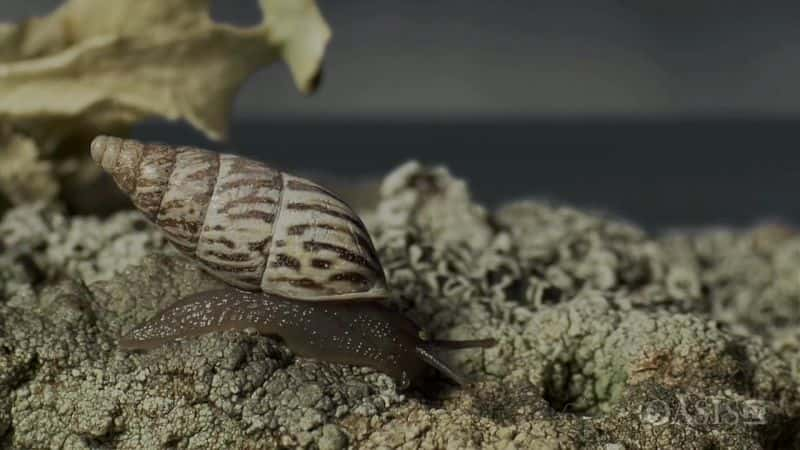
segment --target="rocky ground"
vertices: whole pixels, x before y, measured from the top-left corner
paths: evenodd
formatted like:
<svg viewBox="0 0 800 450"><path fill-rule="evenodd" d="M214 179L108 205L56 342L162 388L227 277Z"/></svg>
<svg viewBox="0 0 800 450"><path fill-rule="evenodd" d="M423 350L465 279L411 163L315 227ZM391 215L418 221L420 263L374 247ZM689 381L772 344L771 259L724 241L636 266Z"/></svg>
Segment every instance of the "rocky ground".
<svg viewBox="0 0 800 450"><path fill-rule="evenodd" d="M378 205L361 211L372 232L394 294L393 304L440 338L495 337L500 343L492 349L455 352L450 360L475 383L456 389L433 372L422 389L399 392L390 378L370 369L297 358L273 339L242 332L215 333L143 353L127 354L116 349L116 337L167 304L195 291L221 285L170 250L160 235L135 212L122 212L105 219L66 216L52 206L30 205L9 210L0 222L0 444L14 448L272 448L280 446L312 448L565 448L633 449L644 448L720 449L800 448L800 411L798 353L800 345L800 237L788 226L766 225L747 230L703 230L651 236L635 226L612 217L542 202L520 201L489 212L471 200L466 185L444 170L407 163L383 179Z"/></svg>

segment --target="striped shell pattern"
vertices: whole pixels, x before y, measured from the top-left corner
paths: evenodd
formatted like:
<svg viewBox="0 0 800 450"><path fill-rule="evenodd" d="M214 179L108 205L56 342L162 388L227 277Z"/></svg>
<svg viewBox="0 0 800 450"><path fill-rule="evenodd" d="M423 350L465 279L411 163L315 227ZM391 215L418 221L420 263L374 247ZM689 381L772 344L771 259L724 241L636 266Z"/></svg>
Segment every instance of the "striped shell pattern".
<svg viewBox="0 0 800 450"><path fill-rule="evenodd" d="M368 233L363 223L347 205L334 194L311 181L274 170L259 162L228 154L221 154L196 148L152 144L100 135L92 142L91 153L94 160L113 177L120 188L130 196L136 208L161 229L172 244L206 270L231 285L248 290L257 290L303 300L373 299L387 296L387 289L383 271Z"/></svg>

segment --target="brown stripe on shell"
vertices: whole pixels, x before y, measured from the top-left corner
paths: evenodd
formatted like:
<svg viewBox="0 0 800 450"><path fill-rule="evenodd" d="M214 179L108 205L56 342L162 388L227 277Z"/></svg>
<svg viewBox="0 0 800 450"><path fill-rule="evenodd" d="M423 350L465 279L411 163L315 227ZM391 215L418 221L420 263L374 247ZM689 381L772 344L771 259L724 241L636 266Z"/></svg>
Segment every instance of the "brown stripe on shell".
<svg viewBox="0 0 800 450"><path fill-rule="evenodd" d="M322 250L330 251L336 253L338 257L342 259L366 268L376 273L381 273L380 268L373 265L373 263L364 257L353 252L343 247L330 243L315 241L307 241L302 244L305 251L316 252Z"/></svg>
<svg viewBox="0 0 800 450"><path fill-rule="evenodd" d="M198 170L187 175L186 178L187 181L203 181L217 176L218 170L218 164L201 170Z"/></svg>
<svg viewBox="0 0 800 450"><path fill-rule="evenodd" d="M191 197L191 200L196 203L200 204L204 204L204 203L209 201L209 197L207 194L203 193L198 193Z"/></svg>
<svg viewBox="0 0 800 450"><path fill-rule="evenodd" d="M199 221L181 219L179 218L166 218L159 220L158 224L165 232L167 234L174 237L181 238L191 241L198 231L200 227Z"/></svg>
<svg viewBox="0 0 800 450"><path fill-rule="evenodd" d="M257 219L267 223L273 223L275 218L275 214L256 210L250 210L243 213L235 214L228 214L230 219L230 220L251 219Z"/></svg>
<svg viewBox="0 0 800 450"><path fill-rule="evenodd" d="M160 188L160 187L153 186L152 192L140 192L131 200L134 202L134 206L142 212L149 220L153 221L157 216L163 196L163 191L156 190ZM137 187L138 190L150 189L150 186L144 186L140 183Z"/></svg>
<svg viewBox="0 0 800 450"><path fill-rule="evenodd" d="M213 274L222 273L232 274L241 273L247 273L260 274L262 268L260 265L254 266L240 266L216 263L208 260L202 260L201 264L211 270Z"/></svg>
<svg viewBox="0 0 800 450"><path fill-rule="evenodd" d="M270 236L261 241L257 241L248 243L248 249L252 251L261 251L268 252L267 247L270 242L272 238ZM265 256L266 258L266 253Z"/></svg>
<svg viewBox="0 0 800 450"><path fill-rule="evenodd" d="M270 267L286 267L298 271L301 269L302 265L299 259L293 257L285 254L276 254L271 263L270 262Z"/></svg>
<svg viewBox="0 0 800 450"><path fill-rule="evenodd" d="M322 291L326 289L324 286L313 280L309 278L301 278L279 277L269 278L269 281L276 283L286 283L296 287L300 287L305 289L309 289L318 291Z"/></svg>
<svg viewBox="0 0 800 450"><path fill-rule="evenodd" d="M200 242L211 244L220 244L230 249L236 248L236 243L226 238L222 237L214 239L202 236L201 235Z"/></svg>
<svg viewBox="0 0 800 450"><path fill-rule="evenodd" d="M325 188L314 183L298 179L293 179L286 182L286 187L290 190L297 191L314 192L328 196L335 199L345 205L345 202L334 193Z"/></svg>
<svg viewBox="0 0 800 450"><path fill-rule="evenodd" d="M241 175L259 175L263 174L265 169L266 169L272 172L280 173L269 168L265 165L257 161L237 156L231 155L231 171ZM275 185L280 187L280 184Z"/></svg>
<svg viewBox="0 0 800 450"><path fill-rule="evenodd" d="M330 269L331 265L332 267L332 262L329 260L318 258L312 258L311 263L312 266L316 268L325 270Z"/></svg>
<svg viewBox="0 0 800 450"><path fill-rule="evenodd" d="M174 199L169 201L165 201L161 204L162 209L166 209L183 208L190 204L190 200L194 200L189 198L189 200L180 198L182 199Z"/></svg>
<svg viewBox="0 0 800 450"><path fill-rule="evenodd" d="M213 257L220 261L235 262L239 262L250 261L253 256L249 253L223 252L219 251L214 251L208 250L201 253L205 257Z"/></svg>
<svg viewBox="0 0 800 450"><path fill-rule="evenodd" d="M268 196L261 196L252 194L247 196L233 200L224 205L216 211L221 214L224 214L237 207L245 205L275 204L277 204L276 200Z"/></svg>
<svg viewBox="0 0 800 450"><path fill-rule="evenodd" d="M289 226L287 230L287 234L291 236L298 236L304 234L304 233L307 229L311 227L311 225L307 224L298 224L300 225L295 225Z"/></svg>
<svg viewBox="0 0 800 450"><path fill-rule="evenodd" d="M313 211L339 219L344 220L356 226L357 228L365 233L368 233L363 223L351 213L339 211L323 205L293 202L289 202L285 207L290 210L303 211Z"/></svg>
<svg viewBox="0 0 800 450"><path fill-rule="evenodd" d="M329 279L334 282L345 281L357 286L366 286L369 284L369 280L362 274L355 272L346 272L342 273L338 273L331 275Z"/></svg>
<svg viewBox="0 0 800 450"><path fill-rule="evenodd" d="M239 276L235 278L243 283L240 287L250 290L259 290L260 285L263 278L263 272L259 271L251 276L250 275L244 276Z"/></svg>
<svg viewBox="0 0 800 450"><path fill-rule="evenodd" d="M312 228L317 228L324 229L332 231L336 231L348 235L352 235L352 229L339 226L333 224L321 223L314 223L312 224L298 224L288 227L287 234L290 235L300 235L304 234L307 229Z"/></svg>
<svg viewBox="0 0 800 450"><path fill-rule="evenodd" d="M280 188L280 180L270 179L255 179L251 178L249 179L245 179L228 182L220 185L219 189L238 189L243 187L247 187L257 189L257 188L272 189L276 189Z"/></svg>

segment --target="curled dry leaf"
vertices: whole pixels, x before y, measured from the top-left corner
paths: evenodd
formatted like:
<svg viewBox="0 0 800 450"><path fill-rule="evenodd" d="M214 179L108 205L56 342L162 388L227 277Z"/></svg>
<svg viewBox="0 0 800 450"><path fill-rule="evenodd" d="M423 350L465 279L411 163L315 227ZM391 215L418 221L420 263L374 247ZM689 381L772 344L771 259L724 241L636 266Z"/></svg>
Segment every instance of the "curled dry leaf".
<svg viewBox="0 0 800 450"><path fill-rule="evenodd" d="M240 27L214 22L209 13L209 0L115 0L112 7L107 0L69 0L47 17L32 19L16 25L0 25L0 120L25 130L44 149L39 158L47 159L57 152L60 159L73 150L85 151L84 138L102 131L119 130L147 117L185 120L213 139L221 139L226 135L228 119L235 94L244 81L254 72L282 58L286 60L298 89L305 94L314 90L319 75L324 49L330 37L330 30L313 0L259 0L265 19L257 26Z"/></svg>
<svg viewBox="0 0 800 450"><path fill-rule="evenodd" d="M209 0L117 0L111 8L106 0L71 0L47 17L33 20L1 31L0 61L0 115L13 120L61 119L86 124L129 123L151 115L173 119L185 119L212 138L219 139L225 135L228 114L237 89L251 73L285 56L300 91L310 92L319 71L323 52L330 35L329 29L312 0L261 0L261 6L268 18L259 26L243 28L216 23L209 18Z"/></svg>

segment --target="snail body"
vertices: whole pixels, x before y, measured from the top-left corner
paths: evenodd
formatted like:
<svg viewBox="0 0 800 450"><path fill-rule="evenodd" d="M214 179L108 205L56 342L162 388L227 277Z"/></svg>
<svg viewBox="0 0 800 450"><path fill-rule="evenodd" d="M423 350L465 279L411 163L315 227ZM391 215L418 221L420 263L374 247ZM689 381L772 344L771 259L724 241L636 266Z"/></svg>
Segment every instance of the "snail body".
<svg viewBox="0 0 800 450"><path fill-rule="evenodd" d="M166 308L151 319L133 329L128 335L119 340L122 350L146 350L158 347L179 338L184 339L216 331L252 329L263 335L277 336L298 356L354 365L370 366L393 377L401 387L406 387L414 380L419 379L429 365L435 367L460 385L464 384L463 378L436 357L437 351L476 346L491 346L493 340L459 341L427 341L420 338L420 329L409 319L378 302L350 300L312 303L259 292L244 291L232 288L207 291L187 296Z"/></svg>
<svg viewBox="0 0 800 450"><path fill-rule="evenodd" d="M429 341L420 338L421 328L380 301L389 295L386 280L371 238L359 217L335 194L308 180L277 171L255 160L194 148L145 143L100 135L91 144L91 157L114 178L118 186L130 197L135 207L162 230L170 243L206 271L229 284L231 288L203 292L183 298L133 330L119 341L122 350L147 350L171 341L220 330L253 328L263 334L277 336L296 354L328 361L371 366L388 374L405 386L419 377L425 367L433 366L458 383L464 380L437 357L438 350L492 346L493 340Z"/></svg>

